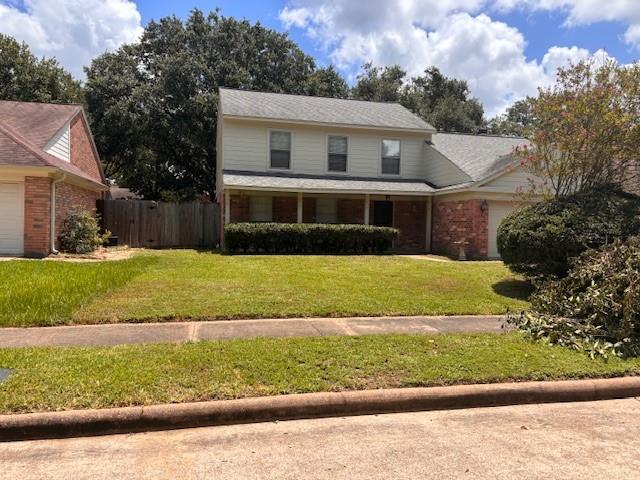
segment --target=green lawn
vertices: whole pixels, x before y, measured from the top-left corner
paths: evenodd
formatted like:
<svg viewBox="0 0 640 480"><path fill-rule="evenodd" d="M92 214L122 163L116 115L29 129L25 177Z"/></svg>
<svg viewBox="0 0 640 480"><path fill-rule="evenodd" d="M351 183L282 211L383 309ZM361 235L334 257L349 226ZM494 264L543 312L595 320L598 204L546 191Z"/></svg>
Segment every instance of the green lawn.
<svg viewBox="0 0 640 480"><path fill-rule="evenodd" d="M75 312L95 298L99 298L108 292L123 286L135 276L149 268L158 259L146 255L118 262L80 263L31 260L5 261L0 263L0 276L2 283L0 290L0 326L20 326L61 324L68 323Z"/></svg>
<svg viewBox="0 0 640 480"><path fill-rule="evenodd" d="M0 292L0 326L190 319L311 316L476 314L502 314L508 309L520 309L526 306L527 284L515 277L499 262L436 262L392 256L236 256L190 250L147 252L130 260L93 264L32 261L0 262L0 275L11 287Z"/></svg>
<svg viewBox="0 0 640 480"><path fill-rule="evenodd" d="M0 367L15 369L13 375L0 385L0 413L28 412L196 401L309 392L423 386L462 383L483 383L516 380L537 380L632 375L640 373L640 360L592 360L583 353L526 341L519 333L502 335L488 334L466 335L402 335L239 340L178 344L138 345L97 348L37 348L0 350Z"/></svg>

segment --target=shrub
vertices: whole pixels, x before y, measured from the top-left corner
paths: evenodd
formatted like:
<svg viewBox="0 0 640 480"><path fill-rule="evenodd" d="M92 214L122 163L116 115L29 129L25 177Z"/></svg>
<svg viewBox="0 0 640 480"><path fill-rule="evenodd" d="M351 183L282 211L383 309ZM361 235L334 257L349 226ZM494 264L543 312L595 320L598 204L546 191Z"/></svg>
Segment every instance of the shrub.
<svg viewBox="0 0 640 480"><path fill-rule="evenodd" d="M60 246L60 250L64 252L81 254L90 253L103 244L111 234L108 231L101 235L98 218L93 212L88 211L76 210L67 215L62 226L62 232L59 237Z"/></svg>
<svg viewBox="0 0 640 480"><path fill-rule="evenodd" d="M297 253L381 253L390 249L393 241L398 236L398 230L391 228L360 225L304 224L256 223L236 223L225 226L225 243L227 251L236 252Z"/></svg>
<svg viewBox="0 0 640 480"><path fill-rule="evenodd" d="M516 317L511 317L510 321L533 337L546 339L550 342L587 350L592 354L606 354L611 351L620 355L634 355L640 352L640 266L640 238L634 237L625 242L617 241L611 245L583 253L575 262L565 278L545 282L531 298L531 310Z"/></svg>
<svg viewBox="0 0 640 480"><path fill-rule="evenodd" d="M624 240L630 236L640 234L640 197L605 187L598 189L542 202L517 210L506 217L498 229L497 242L502 259L511 270L531 278L551 276L564 277L567 273L573 258L590 248L598 248L619 239Z"/></svg>

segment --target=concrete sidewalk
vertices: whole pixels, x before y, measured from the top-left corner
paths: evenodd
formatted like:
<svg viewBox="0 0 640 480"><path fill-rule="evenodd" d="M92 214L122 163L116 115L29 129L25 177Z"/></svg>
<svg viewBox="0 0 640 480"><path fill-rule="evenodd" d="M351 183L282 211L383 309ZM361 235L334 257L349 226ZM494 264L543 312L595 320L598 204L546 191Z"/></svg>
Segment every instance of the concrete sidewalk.
<svg viewBox="0 0 640 480"><path fill-rule="evenodd" d="M211 321L191 322L120 324L19 328L0 328L0 348L39 346L91 346L148 343L177 342L264 337L294 337L347 335L351 336L396 333L429 333L458 332L477 333L481 332L498 333L503 332L503 316L440 316L434 317L416 316L414 317L362 317L340 318L307 318Z"/></svg>

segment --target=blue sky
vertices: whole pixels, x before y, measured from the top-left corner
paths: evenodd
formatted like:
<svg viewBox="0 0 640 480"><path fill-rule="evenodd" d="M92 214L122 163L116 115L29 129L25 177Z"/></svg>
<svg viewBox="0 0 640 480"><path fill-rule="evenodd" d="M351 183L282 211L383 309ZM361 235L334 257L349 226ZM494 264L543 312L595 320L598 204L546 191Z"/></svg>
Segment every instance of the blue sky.
<svg viewBox="0 0 640 480"><path fill-rule="evenodd" d="M560 11L528 12L513 11L508 13L492 12L492 18L506 23L517 28L523 33L527 41L525 52L528 59L541 59L548 50L555 45L578 46L594 52L603 48L612 56L625 63L632 61L640 57L640 52L625 44L621 39L626 29L625 23L613 21L601 22L569 28L563 26L566 16ZM265 25L280 31L287 31L279 17L279 13L288 3L280 0L210 1L192 1L186 0L170 1L136 0L144 25L150 20L173 14L185 18L194 7L207 12L218 7L223 15L258 21ZM322 64L332 63L325 52L300 29L288 29L290 35L306 52L312 54Z"/></svg>
<svg viewBox="0 0 640 480"><path fill-rule="evenodd" d="M468 80L472 93L484 103L488 115L500 113L513 101L535 93L537 87L552 84L557 67L595 55L597 59L609 56L628 64L640 56L640 0L368 0L364 2L349 0L260 0L240 1L178 0L168 1L146 0L0 0L0 30L28 43L36 54L55 57L78 78L84 78L83 69L96 55L135 40L149 20L172 14L185 18L193 7L209 11L219 6L223 15L250 19L280 31L287 31L303 50L315 57L319 65L334 64L352 82L362 64L370 60L379 65L399 64L411 75L418 75L429 65L437 65L445 74Z"/></svg>

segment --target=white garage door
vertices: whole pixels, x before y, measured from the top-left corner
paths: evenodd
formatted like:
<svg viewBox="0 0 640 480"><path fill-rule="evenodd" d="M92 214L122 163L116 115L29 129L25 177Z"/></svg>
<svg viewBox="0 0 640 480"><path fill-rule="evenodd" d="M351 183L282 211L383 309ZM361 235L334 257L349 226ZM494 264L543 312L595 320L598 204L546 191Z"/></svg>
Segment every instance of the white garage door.
<svg viewBox="0 0 640 480"><path fill-rule="evenodd" d="M24 183L18 183L0 182L0 255L23 255L24 231Z"/></svg>
<svg viewBox="0 0 640 480"><path fill-rule="evenodd" d="M497 246L497 230L503 218L515 209L515 208L511 202L488 202L489 207L488 230L489 237L488 240L488 252L489 258L500 258Z"/></svg>

